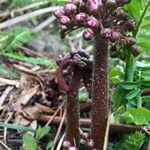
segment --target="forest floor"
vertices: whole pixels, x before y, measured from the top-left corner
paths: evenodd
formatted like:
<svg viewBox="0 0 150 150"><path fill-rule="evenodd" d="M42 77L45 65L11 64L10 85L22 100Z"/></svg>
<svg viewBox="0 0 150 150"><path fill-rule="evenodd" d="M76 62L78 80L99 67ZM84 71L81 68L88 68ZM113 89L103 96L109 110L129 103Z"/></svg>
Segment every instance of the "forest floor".
<svg viewBox="0 0 150 150"><path fill-rule="evenodd" d="M39 2L22 7L9 9L7 0L2 0L0 3L1 7L0 18L0 29L4 32L13 27L25 26L31 29L32 34L35 34L29 41L14 48L14 53L3 53L0 57L0 150L16 150L23 149L23 143L32 148L28 150L35 150L34 148L34 144L29 144L36 141L37 146L39 150L60 150L64 137L66 120L65 113L65 104L66 100L65 93L59 90L57 79L57 65L55 60L58 55L70 51L74 51L75 49L88 46L82 41L82 32L80 31L70 36L67 36L67 40L64 41L60 40L58 33L58 26L52 13L60 6L49 6L49 3ZM81 86L79 95L80 103L80 124L84 129L88 131L91 123L91 99L87 96L85 88ZM123 133L128 133L136 131L142 131L148 135L150 135L150 127L136 126L121 124L115 124L112 118L110 125L110 141L114 142L120 140ZM30 139L26 140L24 135L28 134L32 136L37 135L36 128L41 136L41 137L36 136L37 139ZM90 44L86 49L87 53L92 50L92 46ZM44 135L41 134L45 131Z"/></svg>

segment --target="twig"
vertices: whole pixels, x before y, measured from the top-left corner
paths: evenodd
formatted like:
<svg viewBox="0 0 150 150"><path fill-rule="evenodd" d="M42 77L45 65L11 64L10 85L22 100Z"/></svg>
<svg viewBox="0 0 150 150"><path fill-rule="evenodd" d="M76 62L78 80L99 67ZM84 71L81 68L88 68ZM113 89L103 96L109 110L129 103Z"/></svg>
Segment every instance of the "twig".
<svg viewBox="0 0 150 150"><path fill-rule="evenodd" d="M28 13L21 16L16 17L3 22L0 24L0 29L3 29L11 26L24 21L37 16L51 12L52 12L58 9L59 8L61 7L57 6L54 6L56 7L49 7L41 9Z"/></svg>
<svg viewBox="0 0 150 150"><path fill-rule="evenodd" d="M38 108L44 112L45 113L49 114L53 114L54 112L55 111L51 108L47 106L43 105L39 103L35 103L35 107L36 105L37 107Z"/></svg>
<svg viewBox="0 0 150 150"><path fill-rule="evenodd" d="M54 146L50 149L53 150L54 150L56 144L58 140L59 136L61 132L62 127L64 123L66 115L66 110L65 110L62 118L61 119L58 130L57 131L56 135L54 139Z"/></svg>
<svg viewBox="0 0 150 150"><path fill-rule="evenodd" d="M64 103L62 103L55 112L52 116L48 121L45 126L46 128L50 123L51 125L51 123L53 119L64 105Z"/></svg>
<svg viewBox="0 0 150 150"><path fill-rule="evenodd" d="M31 57L40 57L45 58L45 56L32 50L28 48L23 46L19 46L18 48L26 55L29 55Z"/></svg>
<svg viewBox="0 0 150 150"><path fill-rule="evenodd" d="M11 150L9 147L0 140L0 144L4 146L7 150Z"/></svg>
<svg viewBox="0 0 150 150"><path fill-rule="evenodd" d="M20 84L18 80L11 80L3 78L0 77L0 82L3 83L17 87L19 87L19 83Z"/></svg>
<svg viewBox="0 0 150 150"><path fill-rule="evenodd" d="M14 64L13 66L15 69L24 73L26 73L30 75L36 76L37 77L42 81L43 81L42 77L35 72L34 71L30 71L32 70L25 67Z"/></svg>
<svg viewBox="0 0 150 150"><path fill-rule="evenodd" d="M138 131L142 131L146 133L148 135L150 135L150 127L144 126L136 126L132 125L120 124L110 124L110 131L108 132L112 133L116 132L123 133L128 133ZM80 121L80 126L83 127L89 128L91 124L91 119L85 119L81 118ZM43 122L47 122L51 117L52 116L44 115L39 116L41 117L35 118L39 121ZM53 124L58 125L59 125L60 122L62 118L57 116L58 117L54 117L52 121ZM64 125L66 125L66 119L64 122Z"/></svg>
<svg viewBox="0 0 150 150"><path fill-rule="evenodd" d="M51 2L46 1L42 2L43 1L39 2L33 3L27 6L10 11L14 13L19 13L30 9L35 8L40 6L49 4Z"/></svg>
<svg viewBox="0 0 150 150"><path fill-rule="evenodd" d="M63 135L59 141L58 145L57 146L56 150L60 150L64 139L65 138L65 134L63 134Z"/></svg>
<svg viewBox="0 0 150 150"><path fill-rule="evenodd" d="M5 145L6 143L7 139L6 141L7 137L7 127L5 127L4 130L4 141ZM5 123L8 123L12 117L13 115L12 111L11 113L8 114L8 117L5 121Z"/></svg>
<svg viewBox="0 0 150 150"><path fill-rule="evenodd" d="M56 20L56 17L52 16L50 17L36 27L31 31L36 32L38 32L44 29L45 28L51 23L55 20Z"/></svg>
<svg viewBox="0 0 150 150"><path fill-rule="evenodd" d="M8 95L13 89L15 87L11 86L8 86L1 96L0 99L0 108L1 108L5 100Z"/></svg>

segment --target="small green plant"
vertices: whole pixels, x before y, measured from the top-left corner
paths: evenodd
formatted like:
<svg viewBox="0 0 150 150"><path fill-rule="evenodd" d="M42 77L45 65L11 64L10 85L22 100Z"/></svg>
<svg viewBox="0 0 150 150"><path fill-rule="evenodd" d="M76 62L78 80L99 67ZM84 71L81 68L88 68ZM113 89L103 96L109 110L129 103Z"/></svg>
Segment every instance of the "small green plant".
<svg viewBox="0 0 150 150"><path fill-rule="evenodd" d="M2 32L0 32L0 53L2 54L10 51L13 50L19 46L20 46L28 42L31 38L31 32L28 28L22 27L18 27Z"/></svg>
<svg viewBox="0 0 150 150"><path fill-rule="evenodd" d="M50 127L42 127L44 128L38 127L37 131L36 132L34 137L31 135L27 133L23 135L23 146L19 149L23 150L21 149L26 150L37 150L38 144L41 139L45 137L43 136L45 136L50 133ZM47 148L45 149L48 149L53 146L53 142L51 141L47 144Z"/></svg>
<svg viewBox="0 0 150 150"><path fill-rule="evenodd" d="M117 144L114 150L140 150L140 149L144 142L146 137L144 133L140 132L134 132L136 133L129 134L124 136L122 140Z"/></svg>

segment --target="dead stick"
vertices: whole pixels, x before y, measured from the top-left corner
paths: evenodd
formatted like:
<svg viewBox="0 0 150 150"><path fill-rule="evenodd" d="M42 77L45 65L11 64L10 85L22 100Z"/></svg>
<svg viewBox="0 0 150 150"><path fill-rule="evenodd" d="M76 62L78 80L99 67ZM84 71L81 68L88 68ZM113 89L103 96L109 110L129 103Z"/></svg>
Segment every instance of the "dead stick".
<svg viewBox="0 0 150 150"><path fill-rule="evenodd" d="M64 105L64 103L62 103L57 109L50 119L48 121L45 126L47 127L50 123L51 125L51 123L53 119Z"/></svg>
<svg viewBox="0 0 150 150"><path fill-rule="evenodd" d="M3 93L0 98L0 109L2 107L4 102L8 95L14 88L13 86L8 86Z"/></svg>
<svg viewBox="0 0 150 150"><path fill-rule="evenodd" d="M18 80L10 80L5 78L1 78L0 76L0 82L3 83L14 86L19 87L19 83L20 84Z"/></svg>
<svg viewBox="0 0 150 150"><path fill-rule="evenodd" d="M116 132L123 133L128 133L138 131L142 131L149 135L150 135L150 127L142 126L124 125L126 124L111 124L110 127L110 131L108 132L112 133ZM80 119L80 125L81 127L85 127L89 128L91 124L91 119ZM43 122L47 122L52 116L44 115L39 116L41 117L35 118L39 121ZM60 125L58 124L60 123L62 118L57 116L58 117L54 117L51 123L56 125ZM64 122L64 125L66 125L66 119Z"/></svg>
<svg viewBox="0 0 150 150"><path fill-rule="evenodd" d="M54 150L56 144L58 140L59 136L61 132L62 127L64 123L66 115L66 111L65 109L63 116L60 121L59 127L57 131L56 135L54 139L54 146L50 149L53 150Z"/></svg>
<svg viewBox="0 0 150 150"><path fill-rule="evenodd" d="M52 12L58 9L59 8L61 7L58 6L54 6L56 7L49 7L41 9L28 13L21 16L16 17L8 20L1 23L0 24L0 29L3 29L11 26L24 21L37 16L51 12Z"/></svg>

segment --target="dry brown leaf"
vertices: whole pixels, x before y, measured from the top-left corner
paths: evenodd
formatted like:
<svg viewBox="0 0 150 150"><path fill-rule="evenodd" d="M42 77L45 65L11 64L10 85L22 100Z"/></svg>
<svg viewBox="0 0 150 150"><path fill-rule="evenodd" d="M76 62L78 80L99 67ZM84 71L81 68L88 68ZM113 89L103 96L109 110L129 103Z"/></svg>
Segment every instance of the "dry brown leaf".
<svg viewBox="0 0 150 150"><path fill-rule="evenodd" d="M20 78L20 83L21 89L26 90L27 90L34 87L38 85L39 83L36 77L28 74L23 74L23 72Z"/></svg>
<svg viewBox="0 0 150 150"><path fill-rule="evenodd" d="M18 109L22 108L23 105L26 105L37 92L38 90L38 86L35 87L28 90L24 90L22 93L17 96L15 100L17 102L14 103L16 110L20 110Z"/></svg>
<svg viewBox="0 0 150 150"><path fill-rule="evenodd" d="M23 116L21 116L23 115L18 113L15 117L14 120L14 124L25 126L29 126L31 122L32 121L27 119Z"/></svg>
<svg viewBox="0 0 150 150"><path fill-rule="evenodd" d="M35 106L40 109L42 109L40 110L44 112L43 113L49 114L53 114L55 111L51 108L38 103L35 103Z"/></svg>
<svg viewBox="0 0 150 150"><path fill-rule="evenodd" d="M36 120L36 117L37 119L42 112L42 110L40 110L37 106L33 106L31 107L27 107L22 110L23 113L24 111L24 117L25 117L32 120Z"/></svg>

